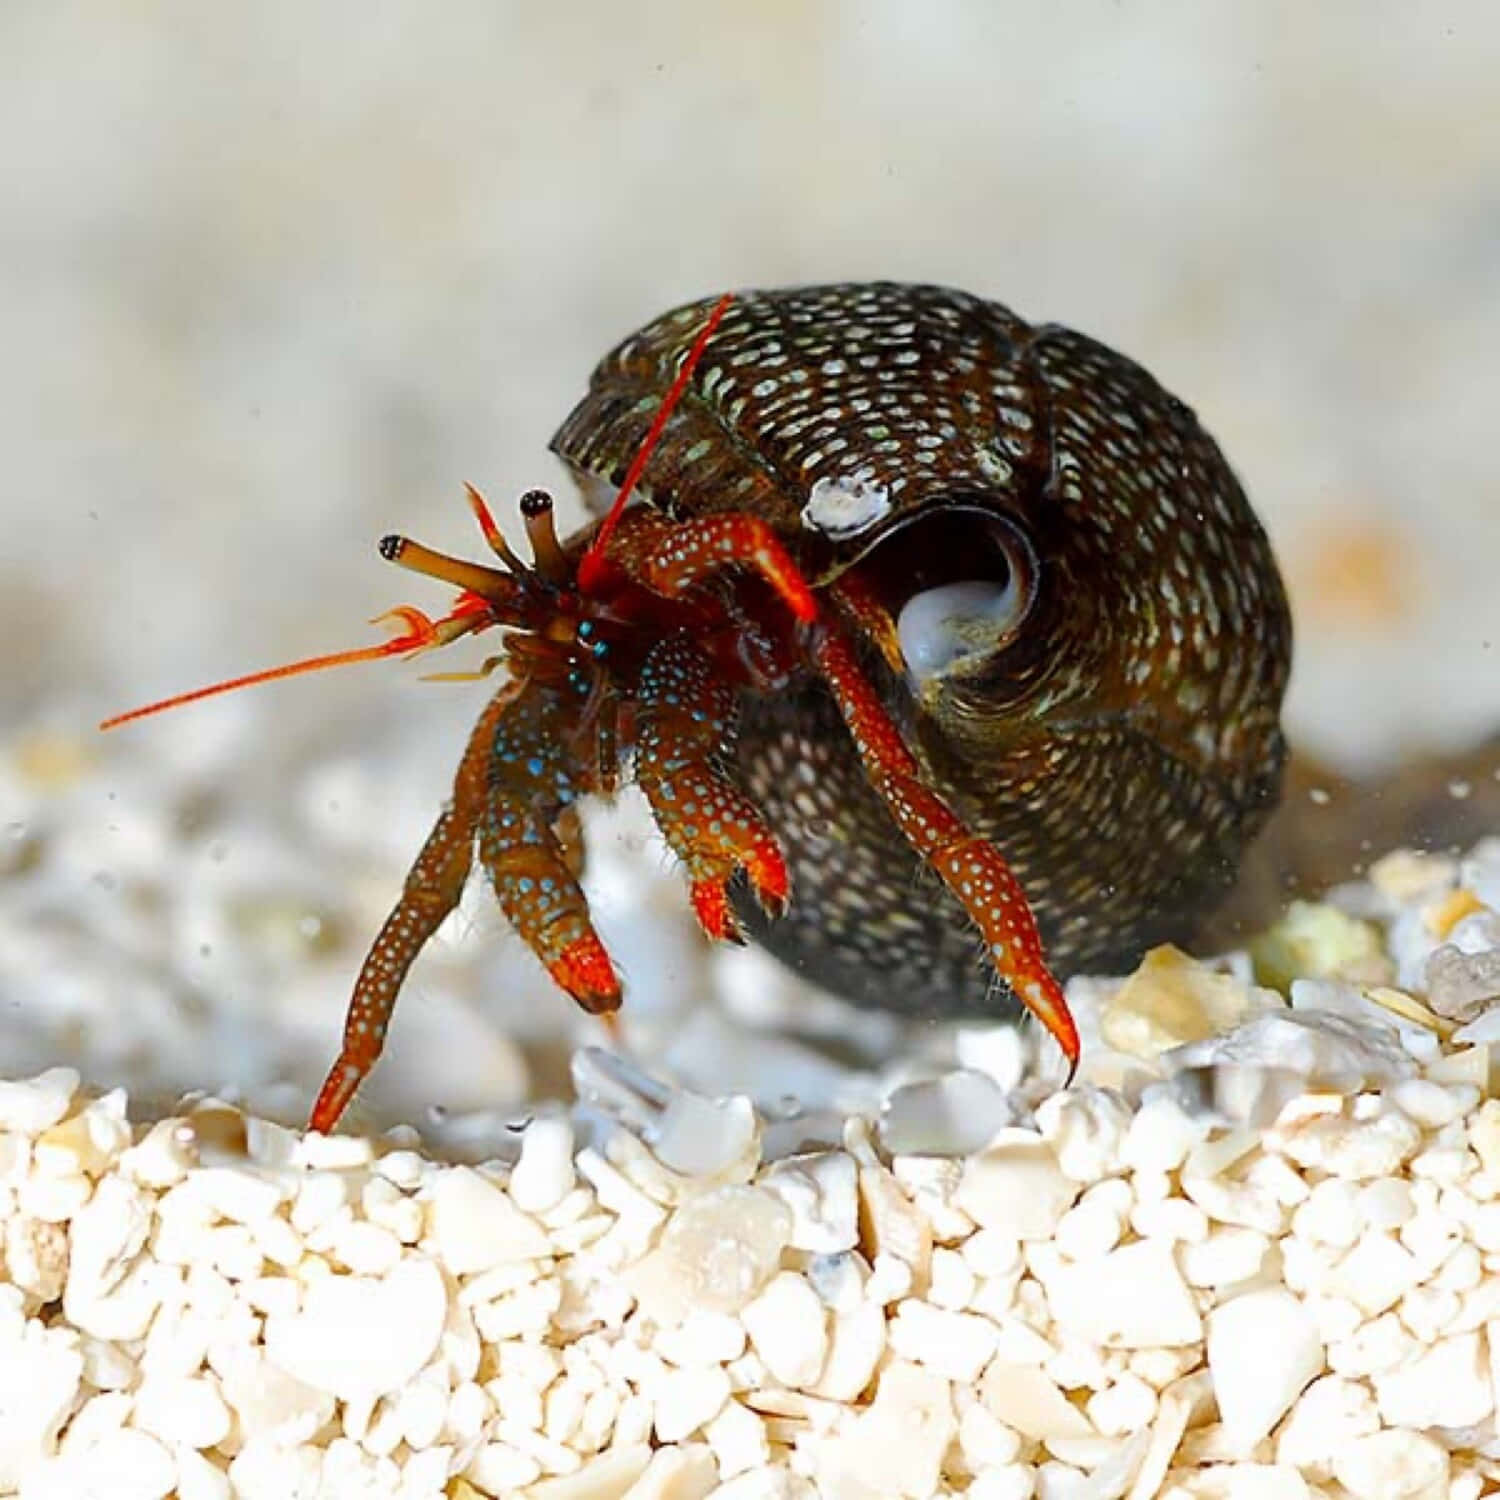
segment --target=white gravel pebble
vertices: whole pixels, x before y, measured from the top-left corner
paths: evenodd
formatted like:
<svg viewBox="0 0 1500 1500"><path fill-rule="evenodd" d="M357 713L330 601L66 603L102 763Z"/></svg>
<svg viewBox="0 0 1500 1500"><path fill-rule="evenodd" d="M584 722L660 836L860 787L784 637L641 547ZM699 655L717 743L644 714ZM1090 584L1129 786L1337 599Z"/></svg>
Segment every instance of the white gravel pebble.
<svg viewBox="0 0 1500 1500"><path fill-rule="evenodd" d="M143 1245L151 1223L150 1201L144 1190L132 1186L115 1176L102 1181L90 1200L72 1217L70 1261L65 1296L70 1317L76 1317L76 1308L102 1298L118 1287L129 1265Z"/></svg>
<svg viewBox="0 0 1500 1500"><path fill-rule="evenodd" d="M1231 1032L1173 1049L1170 1064L1179 1069L1229 1066L1288 1072L1298 1075L1307 1087L1327 1087L1341 1092L1394 1083L1414 1075L1417 1065L1383 1025L1329 1012L1275 1010L1257 1016Z"/></svg>
<svg viewBox="0 0 1500 1500"><path fill-rule="evenodd" d="M1092 1396L1085 1405L1085 1412L1094 1429L1106 1436L1124 1436L1147 1429L1156 1414L1158 1399L1156 1391L1146 1382L1131 1374L1125 1374Z"/></svg>
<svg viewBox="0 0 1500 1500"><path fill-rule="evenodd" d="M1119 1147L1129 1123L1129 1109L1117 1093L1081 1084L1072 1089L1050 1095L1036 1106L1037 1127L1055 1154L1059 1168L1069 1179L1088 1184L1111 1174L1119 1164Z"/></svg>
<svg viewBox="0 0 1500 1500"><path fill-rule="evenodd" d="M1089 1260L1106 1254L1118 1244L1124 1225L1122 1212L1102 1201L1085 1199L1068 1210L1059 1221L1052 1241L1064 1255L1073 1260Z"/></svg>
<svg viewBox="0 0 1500 1500"><path fill-rule="evenodd" d="M160 1443L143 1432L118 1429L101 1434L95 1442L70 1446L63 1454L40 1464L26 1475L19 1492L21 1500L161 1500L175 1489L178 1469L171 1453Z"/></svg>
<svg viewBox="0 0 1500 1500"><path fill-rule="evenodd" d="M653 1348L664 1358L680 1367L726 1365L738 1359L744 1351L748 1336L746 1323L728 1314L699 1310L690 1313L680 1325L662 1330L653 1342Z"/></svg>
<svg viewBox="0 0 1500 1500"><path fill-rule="evenodd" d="M937 1372L962 1385L972 1385L998 1347L998 1332L994 1323L986 1317L943 1309L917 1299L907 1299L900 1304L889 1329L889 1343L894 1352Z"/></svg>
<svg viewBox="0 0 1500 1500"><path fill-rule="evenodd" d="M13 1131L22 1136L37 1136L64 1117L81 1083L79 1074L73 1068L59 1067L50 1069L27 1080L0 1080L0 1130Z"/></svg>
<svg viewBox="0 0 1500 1500"><path fill-rule="evenodd" d="M1208 1217L1196 1203L1178 1198L1160 1198L1134 1203L1130 1210L1129 1226L1141 1237L1197 1244L1209 1237L1210 1229ZM1189 1274L1187 1278L1190 1282L1195 1279Z"/></svg>
<svg viewBox="0 0 1500 1500"><path fill-rule="evenodd" d="M1324 1368L1324 1350L1313 1319L1299 1299L1280 1288L1269 1288L1240 1295L1216 1308L1209 1316L1206 1342L1207 1362L1227 1440L1236 1455L1248 1457L1297 1399L1301 1392Z"/></svg>
<svg viewBox="0 0 1500 1500"><path fill-rule="evenodd" d="M1381 1418L1388 1426L1418 1429L1473 1427L1486 1420L1494 1410L1494 1393L1479 1331L1472 1331L1437 1340L1414 1358L1389 1371L1375 1374L1372 1381Z"/></svg>
<svg viewBox="0 0 1500 1500"><path fill-rule="evenodd" d="M1141 1104L1129 1121L1120 1144L1119 1152L1122 1163L1131 1169L1160 1172L1176 1170L1207 1133L1207 1127L1187 1114L1175 1100L1158 1088L1147 1090Z"/></svg>
<svg viewBox="0 0 1500 1500"><path fill-rule="evenodd" d="M267 1356L280 1368L314 1390L346 1400L396 1391L425 1365L437 1347L446 1316L447 1294L440 1271L432 1262L414 1259L403 1262L382 1279L354 1276L324 1276L310 1283L300 1311L288 1316L268 1316L264 1334Z"/></svg>
<svg viewBox="0 0 1500 1500"><path fill-rule="evenodd" d="M319 1494L324 1466L324 1451L311 1447L282 1448L258 1438L251 1438L231 1461L228 1472L235 1500L309 1500Z"/></svg>
<svg viewBox="0 0 1500 1500"><path fill-rule="evenodd" d="M821 1376L812 1388L815 1394L834 1401L854 1402L867 1387L875 1373L888 1342L887 1322L883 1308L871 1302L862 1302L851 1310L837 1313L831 1322L829 1350Z"/></svg>
<svg viewBox="0 0 1500 1500"><path fill-rule="evenodd" d="M999 1357L988 1365L980 1383L980 1397L989 1411L1001 1421L1028 1437L1039 1440L1093 1436L1094 1430L1086 1416L1073 1405L1055 1382L1038 1366L1011 1362Z"/></svg>
<svg viewBox="0 0 1500 1500"><path fill-rule="evenodd" d="M759 1157L760 1120L751 1101L742 1095L713 1099L680 1089L673 1091L659 1117L646 1137L656 1158L671 1172L706 1181L740 1178L742 1168L752 1169Z"/></svg>
<svg viewBox="0 0 1500 1500"><path fill-rule="evenodd" d="M957 1430L950 1385L936 1374L909 1363L897 1361L885 1366L874 1399L867 1409L852 1419L830 1446L827 1456L829 1470L875 1494L925 1500L937 1493L941 1462Z"/></svg>
<svg viewBox="0 0 1500 1500"><path fill-rule="evenodd" d="M530 1214L542 1214L559 1204L575 1184L574 1134L569 1122L563 1117L543 1117L532 1120L523 1133L520 1156L512 1172L509 1185L510 1196L518 1208Z"/></svg>
<svg viewBox="0 0 1500 1500"><path fill-rule="evenodd" d="M443 1263L457 1276L486 1271L498 1265L548 1256L552 1248L544 1231L532 1218L519 1209L504 1190L470 1167L455 1167L439 1173L430 1188L430 1232Z"/></svg>
<svg viewBox="0 0 1500 1500"><path fill-rule="evenodd" d="M631 1280L637 1293L661 1321L679 1321L691 1307L737 1313L771 1276L791 1235L793 1214L776 1194L754 1187L725 1187L686 1203L670 1222L658 1247L632 1268Z"/></svg>
<svg viewBox="0 0 1500 1500"><path fill-rule="evenodd" d="M1211 1288L1232 1287L1259 1274L1271 1245L1270 1237L1256 1230L1232 1226L1212 1229L1201 1241L1183 1244L1177 1256L1185 1280L1194 1287Z"/></svg>
<svg viewBox="0 0 1500 1500"><path fill-rule="evenodd" d="M1047 1239L1079 1194L1079 1185L1064 1174L1051 1147L1037 1135L1020 1129L1002 1130L985 1150L967 1160L955 1200L976 1224L1003 1232L1019 1240Z"/></svg>
<svg viewBox="0 0 1500 1500"><path fill-rule="evenodd" d="M1107 1255L1081 1264L1059 1263L1044 1280L1053 1317L1060 1328L1100 1346L1111 1348L1143 1348L1198 1343L1203 1329L1196 1302L1177 1265L1170 1246L1146 1240L1123 1246Z"/></svg>
<svg viewBox="0 0 1500 1500"><path fill-rule="evenodd" d="M858 1170L854 1158L845 1152L824 1152L781 1159L772 1165L762 1178L762 1184L778 1195L793 1214L789 1243L793 1248L822 1255L834 1254L854 1248L858 1232Z"/></svg>
<svg viewBox="0 0 1500 1500"><path fill-rule="evenodd" d="M720 1477L727 1480L738 1474L757 1469L769 1462L770 1449L764 1423L760 1417L736 1401L731 1401L710 1421L704 1425L704 1435L716 1460Z"/></svg>
<svg viewBox="0 0 1500 1500"><path fill-rule="evenodd" d="M280 1445L292 1446L310 1441L334 1413L334 1397L290 1375L258 1350L244 1349L217 1362L224 1398L235 1412L242 1430Z"/></svg>
<svg viewBox="0 0 1500 1500"><path fill-rule="evenodd" d="M1001 1129L1013 1123L1017 1113L1008 1095L987 1073L960 1069L937 1079L902 1086L893 1091L883 1105L879 1129L883 1146L891 1155L916 1154L966 1156L982 1148Z"/></svg>
<svg viewBox="0 0 1500 1500"><path fill-rule="evenodd" d="M226 1470L198 1453L188 1449L178 1449L175 1455L177 1471L177 1500L231 1500L231 1486Z"/></svg>
<svg viewBox="0 0 1500 1500"><path fill-rule="evenodd" d="M655 1382L652 1392L654 1407L654 1428L658 1440L665 1443L678 1442L696 1432L718 1414L730 1398L731 1388L729 1377L720 1367L667 1371Z"/></svg>
<svg viewBox="0 0 1500 1500"><path fill-rule="evenodd" d="M791 1272L783 1272L773 1277L765 1289L742 1309L740 1317L747 1334L770 1375L782 1384L794 1388L814 1385L822 1371L828 1348L827 1310L804 1276Z"/></svg>
<svg viewBox="0 0 1500 1500"><path fill-rule="evenodd" d="M1422 1434L1398 1429L1354 1438L1335 1455L1332 1464L1334 1476L1352 1494L1362 1500L1447 1500L1450 1456L1435 1440Z"/></svg>
<svg viewBox="0 0 1500 1500"><path fill-rule="evenodd" d="M45 1329L38 1323L21 1324L18 1317L15 1324L0 1325L0 1492L12 1491L35 1461L53 1455L59 1429L73 1407L84 1365L76 1336L63 1329ZM0 1285L0 1296L8 1289Z"/></svg>
<svg viewBox="0 0 1500 1500"><path fill-rule="evenodd" d="M1276 1455L1279 1461L1321 1479L1331 1476L1333 1457L1352 1439L1378 1431L1382 1423L1371 1391L1365 1383L1325 1374L1311 1383L1302 1393L1276 1435Z"/></svg>
<svg viewBox="0 0 1500 1500"><path fill-rule="evenodd" d="M197 1450L214 1448L223 1442L231 1430L232 1416L212 1378L147 1377L136 1390L131 1422L136 1427L156 1437L169 1446L180 1445Z"/></svg>
<svg viewBox="0 0 1500 1500"><path fill-rule="evenodd" d="M1347 1297L1369 1315L1378 1314L1395 1304L1404 1294L1418 1283L1422 1274L1418 1261L1394 1235L1385 1233L1366 1233L1348 1253L1330 1269L1329 1289L1337 1295Z"/></svg>

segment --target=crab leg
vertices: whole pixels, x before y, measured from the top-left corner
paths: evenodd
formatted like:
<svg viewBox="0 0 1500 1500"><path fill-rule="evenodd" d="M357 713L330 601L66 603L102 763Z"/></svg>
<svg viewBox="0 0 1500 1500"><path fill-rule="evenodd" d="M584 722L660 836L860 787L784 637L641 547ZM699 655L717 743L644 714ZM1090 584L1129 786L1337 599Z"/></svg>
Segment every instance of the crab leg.
<svg viewBox="0 0 1500 1500"><path fill-rule="evenodd" d="M836 628L817 633L809 644L811 659L833 693L872 784L916 853L935 871L977 923L995 968L1021 1001L1046 1026L1074 1067L1079 1054L1079 1038L1061 990L1047 965L1035 919L1019 884L998 849L969 830L951 809L923 783L919 767L842 636ZM757 573L778 593L794 617L805 625L819 622L817 599L773 530L760 519L732 513L677 522L641 508L625 512L610 548L610 560L646 587L666 597L679 597L727 568L742 567ZM868 610L868 602L851 586L847 608L857 621ZM712 901L711 887L704 887L703 901ZM701 901L695 873L694 902ZM664 834L675 816L669 812Z"/></svg>
<svg viewBox="0 0 1500 1500"><path fill-rule="evenodd" d="M509 682L496 693L473 729L456 776L451 803L442 813L412 867L399 902L382 927L361 969L347 1011L341 1051L321 1088L310 1118L308 1128L330 1134L382 1051L397 994L413 961L437 928L458 903L471 868L475 828L484 799L487 766L497 723L526 686L523 679Z"/></svg>
<svg viewBox="0 0 1500 1500"><path fill-rule="evenodd" d="M762 906L774 916L785 910L789 879L778 841L754 804L713 765L714 760L732 754L738 715L736 690L716 675L711 663L685 634L660 641L647 655L638 684L636 731L636 778L668 845L689 870L693 907L705 932L712 938L739 941L740 934L727 893L727 881L743 867Z"/></svg>
<svg viewBox="0 0 1500 1500"><path fill-rule="evenodd" d="M813 592L773 529L759 518L736 513L712 515L676 522L659 513L640 508L625 512L609 547L609 559L648 589L667 598L679 598L712 577L734 566L758 573L779 596L795 619L808 624L818 619L818 606Z"/></svg>
<svg viewBox="0 0 1500 1500"><path fill-rule="evenodd" d="M813 660L832 692L872 784L915 852L935 871L978 926L996 970L1024 1005L1044 1024L1075 1069L1080 1049L1079 1036L1058 983L1048 968L1034 916L1017 879L995 846L971 832L943 800L924 785L919 767L839 630L831 629L812 645Z"/></svg>
<svg viewBox="0 0 1500 1500"><path fill-rule="evenodd" d="M578 781L566 734L591 686L582 670L574 670L564 684L546 688L538 684L495 729L490 757L486 804L478 823L478 852L506 918L543 963L554 980L587 1012L607 1015L621 1004L621 986L607 953L590 920L586 899L554 831L554 822L581 792L593 790L590 778Z"/></svg>

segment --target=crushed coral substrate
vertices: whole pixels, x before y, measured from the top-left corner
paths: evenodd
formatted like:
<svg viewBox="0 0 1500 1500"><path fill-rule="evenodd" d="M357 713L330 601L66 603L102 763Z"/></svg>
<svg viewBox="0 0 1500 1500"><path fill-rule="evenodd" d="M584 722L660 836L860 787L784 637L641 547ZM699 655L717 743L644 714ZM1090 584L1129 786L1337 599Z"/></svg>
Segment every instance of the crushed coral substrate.
<svg viewBox="0 0 1500 1500"><path fill-rule="evenodd" d="M1395 853L1322 905L1300 905L1248 952L1210 964L1161 948L1126 980L1076 980L1069 988L1086 1036L1082 1082L1063 1092L1013 1030L959 1031L948 1059L888 1079L871 1109L847 1113L689 1091L593 1048L573 1054L574 1106L537 1108L492 1159L465 1166L433 1159L410 1126L374 1136L309 1137L202 1096L155 1123L131 1122L124 1093L90 1094L67 1067L0 1086L0 1493L30 1500L280 1500L300 1496L675 1500L967 1496L1009 1500L1482 1496L1500 1483L1500 1105L1492 1056L1500 1025L1500 839L1457 861Z"/></svg>

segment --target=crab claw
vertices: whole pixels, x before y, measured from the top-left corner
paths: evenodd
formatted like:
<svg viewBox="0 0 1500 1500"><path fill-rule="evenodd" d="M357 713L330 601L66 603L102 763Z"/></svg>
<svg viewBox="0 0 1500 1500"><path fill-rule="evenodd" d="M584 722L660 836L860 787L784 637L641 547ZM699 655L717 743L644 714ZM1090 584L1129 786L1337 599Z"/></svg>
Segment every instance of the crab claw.
<svg viewBox="0 0 1500 1500"><path fill-rule="evenodd" d="M708 877L694 880L691 885L691 903L701 928L711 940L743 945L745 941L730 901L725 880L717 877Z"/></svg>

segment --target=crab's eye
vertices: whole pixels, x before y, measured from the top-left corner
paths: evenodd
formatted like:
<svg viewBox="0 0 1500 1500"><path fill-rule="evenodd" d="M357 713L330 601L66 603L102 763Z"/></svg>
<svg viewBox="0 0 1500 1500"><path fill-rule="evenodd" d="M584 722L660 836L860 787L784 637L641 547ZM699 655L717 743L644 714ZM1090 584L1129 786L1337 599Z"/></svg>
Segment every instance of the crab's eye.
<svg viewBox="0 0 1500 1500"><path fill-rule="evenodd" d="M1032 549L1017 526L991 509L952 501L921 512L883 538L861 563L862 572L872 581L895 622L899 645L915 688L971 664L977 669L1013 640L1036 598L1036 571Z"/></svg>

